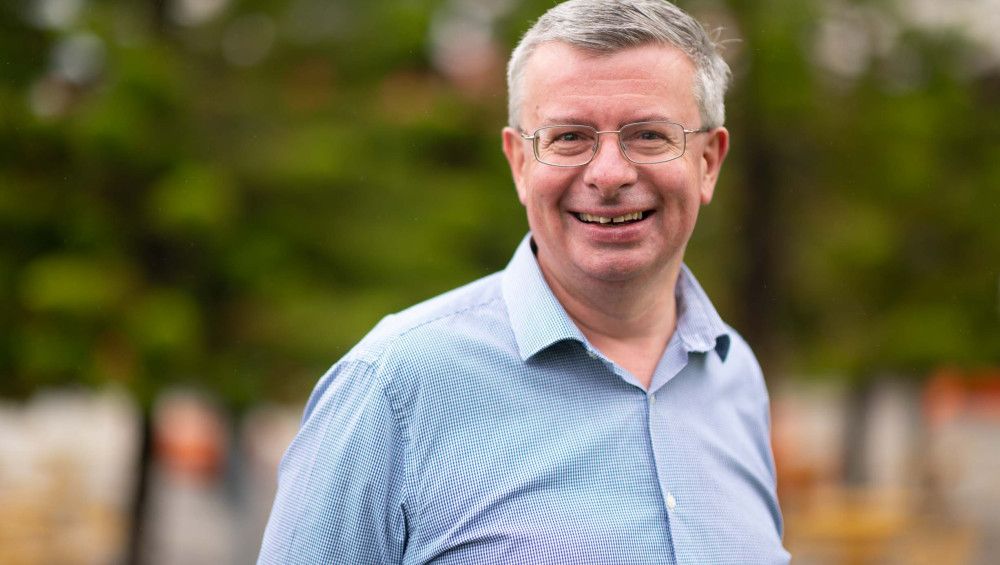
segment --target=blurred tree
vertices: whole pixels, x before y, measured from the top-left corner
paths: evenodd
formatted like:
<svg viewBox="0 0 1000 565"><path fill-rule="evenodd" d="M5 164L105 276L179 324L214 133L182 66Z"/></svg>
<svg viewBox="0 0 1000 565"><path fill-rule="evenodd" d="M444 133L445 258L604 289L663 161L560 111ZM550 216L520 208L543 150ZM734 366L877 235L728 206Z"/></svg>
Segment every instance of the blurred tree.
<svg viewBox="0 0 1000 565"><path fill-rule="evenodd" d="M5 330L0 337L0 394L19 397L50 385L117 383L131 389L143 408L145 437L134 541L140 540L150 411L156 395L167 386L186 385L214 394L235 414L261 400L301 401L319 374L383 315L502 267L525 228L496 140L503 118L503 99L494 92L456 91L431 64L427 42L434 6L373 2L260 1L230 6L225 2L51 2L5 4L0 47L19 56L5 59L0 82L0 308Z"/></svg>
<svg viewBox="0 0 1000 565"><path fill-rule="evenodd" d="M736 266L744 276L734 290L736 320L773 370L768 374L842 375L853 385L846 440L847 478L861 482L868 396L873 379L887 374L921 379L943 364L975 367L1000 362L1000 264L996 263L1000 232L995 221L1000 200L996 197L999 105L995 92L1000 69L1000 50L975 43L959 29L944 33L914 21L907 1L813 2L732 2L728 6L746 45L734 62L737 78L730 101L736 167L726 172L739 193L736 247L743 250Z"/></svg>

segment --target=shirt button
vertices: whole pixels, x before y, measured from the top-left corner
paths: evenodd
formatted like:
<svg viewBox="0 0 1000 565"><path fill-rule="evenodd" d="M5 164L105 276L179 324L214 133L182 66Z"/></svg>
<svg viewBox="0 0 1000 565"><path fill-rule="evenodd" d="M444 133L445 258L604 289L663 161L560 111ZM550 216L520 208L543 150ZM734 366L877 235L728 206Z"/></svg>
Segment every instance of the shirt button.
<svg viewBox="0 0 1000 565"><path fill-rule="evenodd" d="M650 394L649 397L649 403L651 404L655 404L656 400L655 394Z"/></svg>
<svg viewBox="0 0 1000 565"><path fill-rule="evenodd" d="M594 351L590 350L587 351L588 356L592 359L596 359L599 357L598 356Z"/></svg>
<svg viewBox="0 0 1000 565"><path fill-rule="evenodd" d="M676 500L675 498L672 494L668 494L666 498L666 504L669 510L674 510L676 506Z"/></svg>

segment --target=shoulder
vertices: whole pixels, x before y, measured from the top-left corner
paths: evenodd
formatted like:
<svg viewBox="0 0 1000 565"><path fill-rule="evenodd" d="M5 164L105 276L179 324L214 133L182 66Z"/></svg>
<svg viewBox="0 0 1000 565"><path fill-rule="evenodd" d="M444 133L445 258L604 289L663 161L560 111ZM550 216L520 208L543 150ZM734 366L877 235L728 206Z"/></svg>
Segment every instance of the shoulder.
<svg viewBox="0 0 1000 565"><path fill-rule="evenodd" d="M762 368L751 346L739 332L729 325L724 323L729 341L728 353L722 366L727 374L742 388L754 397L767 401L768 393Z"/></svg>
<svg viewBox="0 0 1000 565"><path fill-rule="evenodd" d="M456 364L476 362L477 352L511 341L509 325L500 287L501 273L495 273L384 318L319 380L310 400L310 407L323 396L346 389L362 389L379 392L390 397L391 404L413 386L418 380L451 370Z"/></svg>
<svg viewBox="0 0 1000 565"><path fill-rule="evenodd" d="M416 348L420 350L446 344L475 332L476 328L502 322L507 318L500 288L500 273L495 273L385 317L353 348L344 357L344 361L359 361L367 365L383 365L393 354Z"/></svg>
<svg viewBox="0 0 1000 565"><path fill-rule="evenodd" d="M726 361L751 369L758 373L761 372L757 359L750 345L740 333L727 323L723 322L726 332L724 335L728 340L728 351Z"/></svg>

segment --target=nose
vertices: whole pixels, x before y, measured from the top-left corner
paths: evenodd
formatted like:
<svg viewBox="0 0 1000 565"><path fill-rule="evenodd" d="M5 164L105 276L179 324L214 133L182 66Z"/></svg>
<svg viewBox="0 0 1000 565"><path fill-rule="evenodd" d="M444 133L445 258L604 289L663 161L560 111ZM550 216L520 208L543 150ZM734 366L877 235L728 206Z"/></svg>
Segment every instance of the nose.
<svg viewBox="0 0 1000 565"><path fill-rule="evenodd" d="M605 135L600 143L597 152L586 168L584 175L584 181L588 186L597 190L604 199L612 199L618 195L619 191L628 188L637 181L637 172L636 165L627 159L623 153L616 135ZM606 132L613 134L617 132Z"/></svg>

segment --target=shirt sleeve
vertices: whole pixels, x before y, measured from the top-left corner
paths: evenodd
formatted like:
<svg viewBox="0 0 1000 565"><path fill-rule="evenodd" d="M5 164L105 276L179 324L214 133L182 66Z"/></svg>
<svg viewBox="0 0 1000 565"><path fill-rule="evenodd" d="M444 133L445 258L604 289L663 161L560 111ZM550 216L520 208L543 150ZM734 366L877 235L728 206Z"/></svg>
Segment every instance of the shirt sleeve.
<svg viewBox="0 0 1000 565"><path fill-rule="evenodd" d="M374 366L360 361L342 362L336 365L320 380L307 405L300 430L285 454L279 467L277 495L265 531L258 564L379 563L401 563L406 541L403 434Z"/></svg>
<svg viewBox="0 0 1000 565"><path fill-rule="evenodd" d="M758 449L766 466L769 481L768 486L771 499L769 507L776 530L779 537L783 537L783 518L777 498L777 478L776 469L771 442L771 421L770 400L762 369L756 357L751 352L751 359L754 372L754 378L758 391L757 397L760 408Z"/></svg>

